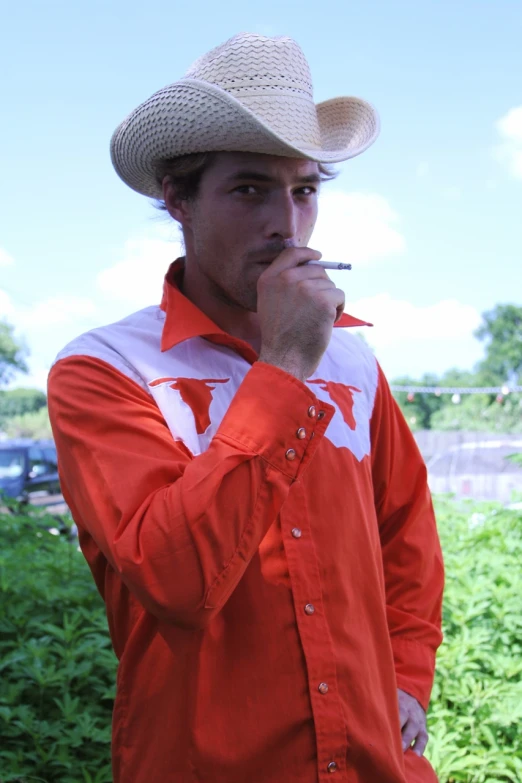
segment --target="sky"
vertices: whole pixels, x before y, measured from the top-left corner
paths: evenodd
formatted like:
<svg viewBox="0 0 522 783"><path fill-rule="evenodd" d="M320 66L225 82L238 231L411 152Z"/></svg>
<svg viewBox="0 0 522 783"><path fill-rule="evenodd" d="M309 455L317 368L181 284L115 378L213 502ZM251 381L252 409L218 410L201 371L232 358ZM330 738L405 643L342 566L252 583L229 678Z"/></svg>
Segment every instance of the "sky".
<svg viewBox="0 0 522 783"><path fill-rule="evenodd" d="M318 224L309 245L321 251L324 259L352 262L352 272L331 273L335 283L345 290L348 312L375 325L364 333L390 379L459 367L468 370L483 356L483 346L473 335L483 312L501 303L522 304L522 0L336 0L247 3L231 0L183 3L89 0L3 3L0 38L0 317L10 321L29 349L29 375L16 377L12 384L45 388L47 373L58 351L76 335L159 301L165 268L180 253L178 230L144 198L119 181L109 159L109 142L114 129L134 108L160 88L180 78L197 57L241 31L293 37L302 48L311 67L316 102L351 94L370 101L380 114L382 129L378 140L367 152L338 166L340 173L321 193Z"/></svg>

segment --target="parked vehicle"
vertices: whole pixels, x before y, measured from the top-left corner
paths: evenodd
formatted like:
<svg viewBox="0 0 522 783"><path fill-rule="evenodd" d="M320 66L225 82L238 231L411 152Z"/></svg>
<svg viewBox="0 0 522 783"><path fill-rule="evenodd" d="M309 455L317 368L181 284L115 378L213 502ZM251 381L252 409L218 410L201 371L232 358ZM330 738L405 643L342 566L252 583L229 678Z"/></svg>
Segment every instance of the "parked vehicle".
<svg viewBox="0 0 522 783"><path fill-rule="evenodd" d="M470 498L476 500L494 500L506 503L513 502L513 494L522 493L522 466L508 459L509 455L522 452L522 440L500 439L494 440L485 440L460 443L434 455L427 463L429 485L432 493L452 493L461 498Z"/></svg>
<svg viewBox="0 0 522 783"><path fill-rule="evenodd" d="M4 493L8 497L24 502L38 502L38 498L44 498L49 495L57 495L61 492L58 474L56 449L53 440L42 440L38 441L23 439L0 442L0 493Z"/></svg>

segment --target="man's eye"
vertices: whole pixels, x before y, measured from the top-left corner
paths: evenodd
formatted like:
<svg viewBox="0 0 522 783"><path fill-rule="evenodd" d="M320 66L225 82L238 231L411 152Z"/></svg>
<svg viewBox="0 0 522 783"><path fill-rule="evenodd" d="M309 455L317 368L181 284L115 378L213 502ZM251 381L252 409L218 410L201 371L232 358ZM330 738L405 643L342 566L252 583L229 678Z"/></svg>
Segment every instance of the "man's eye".
<svg viewBox="0 0 522 783"><path fill-rule="evenodd" d="M236 188L235 187L235 192L239 192L248 195L252 195L256 193L257 193L257 189L253 186L249 185L244 185Z"/></svg>
<svg viewBox="0 0 522 783"><path fill-rule="evenodd" d="M315 194L318 190L314 187L310 186L306 186L304 187L299 189L298 193L302 194L307 196Z"/></svg>

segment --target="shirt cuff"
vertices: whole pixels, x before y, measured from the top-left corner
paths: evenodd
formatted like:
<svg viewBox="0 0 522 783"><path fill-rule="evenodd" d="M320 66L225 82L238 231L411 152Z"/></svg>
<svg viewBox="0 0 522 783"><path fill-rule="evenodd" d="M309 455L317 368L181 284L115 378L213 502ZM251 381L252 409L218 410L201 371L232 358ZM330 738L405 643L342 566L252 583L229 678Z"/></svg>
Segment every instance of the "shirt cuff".
<svg viewBox="0 0 522 783"><path fill-rule="evenodd" d="M215 437L230 442L234 442L257 454L282 473L293 479L298 477L312 458L335 412L335 407L318 399L307 386L295 377L272 365L257 361L245 377L220 425Z"/></svg>
<svg viewBox="0 0 522 783"><path fill-rule="evenodd" d="M394 657L397 687L413 696L427 712L434 678L435 664L435 654L432 648L413 640L392 638L392 646Z"/></svg>

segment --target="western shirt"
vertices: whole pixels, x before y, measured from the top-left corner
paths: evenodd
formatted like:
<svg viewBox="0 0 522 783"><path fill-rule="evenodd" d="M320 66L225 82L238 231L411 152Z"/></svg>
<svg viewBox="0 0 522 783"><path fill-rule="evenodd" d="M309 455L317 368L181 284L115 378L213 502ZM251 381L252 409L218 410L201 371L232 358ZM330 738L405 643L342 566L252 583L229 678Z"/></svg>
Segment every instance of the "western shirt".
<svg viewBox="0 0 522 783"><path fill-rule="evenodd" d="M180 291L184 263L180 259L167 272L162 303L80 336L60 352L49 376L49 410L58 453L63 494L78 527L80 545L105 604L113 647L119 660L112 743L114 783L424 783L437 780L427 760L402 749L396 688L409 692L427 709L441 633L442 559L424 463L376 359L363 341L346 327L364 323L344 315L315 373L304 383L276 367L260 361L250 345L223 332Z"/></svg>

